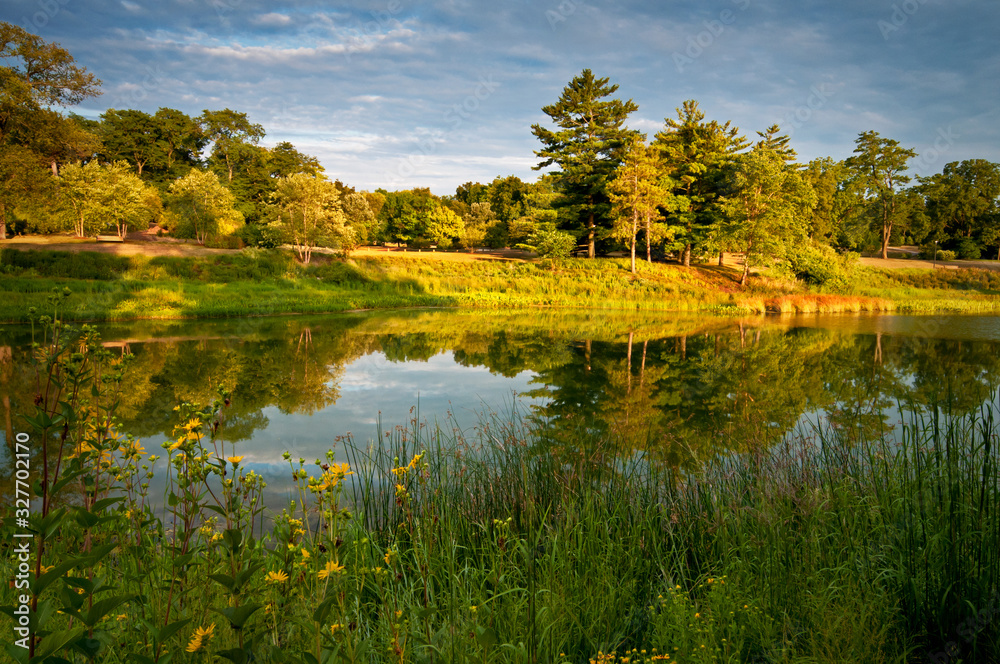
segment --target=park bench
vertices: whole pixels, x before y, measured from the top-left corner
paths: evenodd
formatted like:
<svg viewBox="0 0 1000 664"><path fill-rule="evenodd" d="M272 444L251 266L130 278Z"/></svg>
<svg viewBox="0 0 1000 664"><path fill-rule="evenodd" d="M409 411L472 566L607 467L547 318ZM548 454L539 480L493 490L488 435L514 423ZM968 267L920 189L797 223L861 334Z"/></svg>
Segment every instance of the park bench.
<svg viewBox="0 0 1000 664"><path fill-rule="evenodd" d="M117 235L96 235L97 242L124 242L124 239Z"/></svg>

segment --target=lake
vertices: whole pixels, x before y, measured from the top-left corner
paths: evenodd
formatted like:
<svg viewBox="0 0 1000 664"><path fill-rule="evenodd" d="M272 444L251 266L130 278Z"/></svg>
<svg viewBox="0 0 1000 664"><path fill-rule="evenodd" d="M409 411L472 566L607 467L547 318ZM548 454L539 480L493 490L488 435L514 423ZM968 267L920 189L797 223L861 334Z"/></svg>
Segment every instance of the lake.
<svg viewBox="0 0 1000 664"><path fill-rule="evenodd" d="M336 459L346 461L342 437L349 433L358 445L389 434L398 426L440 425L445 431L481 435L483 422L518 419L538 428L538 436L556 453L591 435L611 442L620 454L640 454L674 466L690 467L715 454L747 450L817 423L889 431L899 421L897 404L954 415L975 411L1000 387L1000 316L819 315L730 318L675 315L625 315L619 312L538 310L507 312L409 310L392 312L214 321L151 321L97 326L107 347L117 355L131 352L119 415L122 429L139 437L151 453L172 436L178 402L207 404L221 385L233 393L221 436L269 485L269 504L281 505L292 482L283 452L312 461L336 445ZM28 412L35 391L29 358L30 330L10 325L0 338L5 440L19 429L17 413Z"/></svg>

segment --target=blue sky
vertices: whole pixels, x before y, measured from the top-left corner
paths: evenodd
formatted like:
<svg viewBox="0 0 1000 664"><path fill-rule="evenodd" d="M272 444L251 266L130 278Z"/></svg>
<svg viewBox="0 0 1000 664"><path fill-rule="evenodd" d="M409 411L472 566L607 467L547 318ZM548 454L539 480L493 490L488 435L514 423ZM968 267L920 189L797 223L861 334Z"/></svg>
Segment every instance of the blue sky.
<svg viewBox="0 0 1000 664"><path fill-rule="evenodd" d="M95 117L108 108L136 108L151 112L164 105L193 114L227 107L245 112L267 130L266 146L285 140L320 159L329 175L363 189L429 186L437 194L452 193L458 184L512 174L534 180L537 143L530 124L548 122L540 107L555 102L566 83L585 67L621 86L617 94L640 105L629 124L652 135L685 99L697 99L709 119L730 120L749 136L774 123L783 125L802 159L849 156L858 133L872 129L921 153L912 170L922 175L938 172L946 162L973 158L1000 159L1000 12L988 0L733 0L641 2L626 0L497 0L493 2L384 0L347 2L228 0L5 0L0 17L62 45L103 82L104 94L74 110Z"/></svg>

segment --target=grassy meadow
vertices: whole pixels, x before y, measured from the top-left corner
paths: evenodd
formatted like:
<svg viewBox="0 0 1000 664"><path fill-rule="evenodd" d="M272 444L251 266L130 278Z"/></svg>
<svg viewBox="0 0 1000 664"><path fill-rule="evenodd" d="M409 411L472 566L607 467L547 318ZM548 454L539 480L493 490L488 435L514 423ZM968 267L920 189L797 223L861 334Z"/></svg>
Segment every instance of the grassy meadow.
<svg viewBox="0 0 1000 664"><path fill-rule="evenodd" d="M511 260L442 261L419 254L396 253L343 260L320 256L313 265L301 266L288 253L251 250L207 256L177 257L125 256L91 252L68 253L5 249L0 252L0 289L6 295L0 303L0 321L27 321L29 309L43 310L51 290L69 288L79 296L59 314L66 320L80 321L249 316L288 313L316 313L411 306L446 306L498 308L545 306L622 310L702 312L732 314L885 311L910 312L993 312L1000 308L1000 273L983 270L885 270L858 266L849 284L835 290L806 286L794 280L759 276L746 288L739 288L733 269L705 266L686 269L670 264L643 264L638 275L630 275L626 259L535 261Z"/></svg>
<svg viewBox="0 0 1000 664"><path fill-rule="evenodd" d="M43 322L46 338L37 355L41 397L26 421L27 441L11 451L28 457L36 475L30 586L32 640L25 651L0 634L14 662L299 662L615 662L993 662L1000 656L1000 549L1000 393L966 416L902 407L903 425L895 432L816 425L744 454L722 454L694 472L656 464L629 441L596 437L583 422L572 446L550 439L514 412L486 417L472 430L423 425L417 418L378 434L376 441L335 440L348 460L286 458L296 491L282 514L262 513L263 478L244 466L239 446L226 440L226 419L232 396L222 392L212 404L177 404L174 437L150 449L115 428L123 359L101 348L96 333ZM24 528L4 520L0 574L15 579L14 533ZM13 618L15 589L4 584L0 603ZM149 495L150 480L164 473L165 495ZM749 423L768 442L767 422Z"/></svg>

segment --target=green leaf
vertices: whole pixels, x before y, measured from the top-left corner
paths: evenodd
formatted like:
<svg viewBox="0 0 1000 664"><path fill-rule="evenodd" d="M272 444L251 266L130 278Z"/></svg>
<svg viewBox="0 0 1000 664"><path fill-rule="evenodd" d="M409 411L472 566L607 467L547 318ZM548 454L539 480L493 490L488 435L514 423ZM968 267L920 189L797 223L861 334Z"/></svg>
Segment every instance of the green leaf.
<svg viewBox="0 0 1000 664"><path fill-rule="evenodd" d="M12 661L16 662L16 664L27 664L28 660L28 650L17 646L11 643L5 645L4 650L12 657Z"/></svg>
<svg viewBox="0 0 1000 664"><path fill-rule="evenodd" d="M247 581L263 567L263 563L259 563L250 566L245 570L238 573L235 580L235 591L240 591L246 585Z"/></svg>
<svg viewBox="0 0 1000 664"><path fill-rule="evenodd" d="M103 645L101 641L86 636L85 635L72 644L72 647L83 654L88 658L92 660L100 653Z"/></svg>
<svg viewBox="0 0 1000 664"><path fill-rule="evenodd" d="M225 658L237 664L245 664L248 658L246 651L239 648L234 648L215 652L215 654Z"/></svg>
<svg viewBox="0 0 1000 664"><path fill-rule="evenodd" d="M44 590L53 582L64 575L66 572L79 564L78 559L71 559L56 566L30 582L31 590L34 595L41 595Z"/></svg>
<svg viewBox="0 0 1000 664"><path fill-rule="evenodd" d="M223 532L223 540L230 549L235 553L239 552L243 539L243 534L241 530L235 529L228 529Z"/></svg>
<svg viewBox="0 0 1000 664"><path fill-rule="evenodd" d="M236 581L232 576L223 574L209 574L208 577L227 588L230 592L234 592Z"/></svg>
<svg viewBox="0 0 1000 664"><path fill-rule="evenodd" d="M43 661L57 651L64 648L71 642L75 641L86 632L85 628L75 630L63 630L54 632L43 638L36 649L36 655L30 660L31 664Z"/></svg>
<svg viewBox="0 0 1000 664"><path fill-rule="evenodd" d="M125 661L134 661L140 664L157 664L153 658L138 654L139 653L130 653L125 657Z"/></svg>
<svg viewBox="0 0 1000 664"><path fill-rule="evenodd" d="M189 618L171 623L159 629L157 634L154 635L154 641L162 645L181 629L193 620Z"/></svg>
<svg viewBox="0 0 1000 664"><path fill-rule="evenodd" d="M238 630L242 629L247 620L258 610L263 606L259 604L249 604L237 607L229 607L222 609L211 609L227 618L233 629Z"/></svg>
<svg viewBox="0 0 1000 664"><path fill-rule="evenodd" d="M111 498L107 498L96 501L90 510L95 513L101 512L113 505L124 500L124 497L115 497Z"/></svg>
<svg viewBox="0 0 1000 664"><path fill-rule="evenodd" d="M110 612L126 602L134 598L134 595L129 594L105 598L94 603L88 612L84 622L88 627L93 627Z"/></svg>
<svg viewBox="0 0 1000 664"><path fill-rule="evenodd" d="M476 631L476 639L481 648L488 648L498 644L498 638L493 628L487 627L478 627Z"/></svg>

